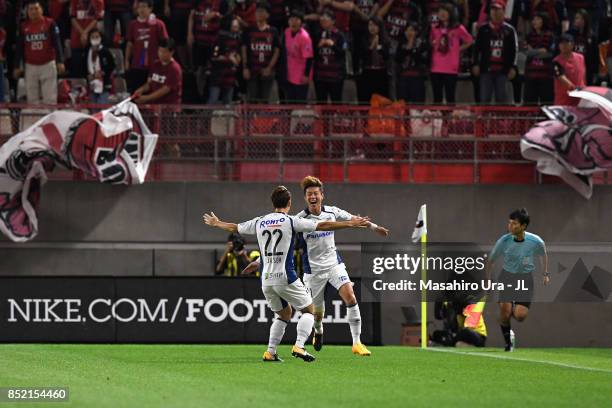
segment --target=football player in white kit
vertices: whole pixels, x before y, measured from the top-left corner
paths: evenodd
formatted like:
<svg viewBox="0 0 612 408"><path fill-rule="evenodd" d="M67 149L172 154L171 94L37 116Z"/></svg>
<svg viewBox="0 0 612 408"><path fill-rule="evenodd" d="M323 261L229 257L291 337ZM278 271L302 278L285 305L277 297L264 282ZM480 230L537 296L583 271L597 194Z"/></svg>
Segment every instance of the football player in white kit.
<svg viewBox="0 0 612 408"><path fill-rule="evenodd" d="M361 317L358 303L353 290L353 284L348 275L346 267L337 251L333 232L304 232L297 235L303 251L303 267L304 271L303 280L313 299L315 314L313 345L316 351L321 350L323 343L323 318L325 310L325 303L324 296L327 283L331 284L338 292L347 308L347 317L353 341L352 352L361 356L370 356L371 352L361 343ZM301 183L307 208L298 214L297 217L319 222L328 221L348 221L362 218L335 207L321 205L324 198L322 182L318 178L311 176L306 176ZM381 236L388 236L389 230L368 221L367 226Z"/></svg>
<svg viewBox="0 0 612 408"><path fill-rule="evenodd" d="M354 227L364 227L369 224L367 218L357 217L351 220L339 222L327 221L320 222L288 215L291 205L291 195L285 186L277 186L270 197L274 207L273 212L239 224L224 222L218 219L214 213L204 214L204 224L245 235L256 235L261 253L261 280L263 293L271 310L278 315L271 325L268 348L263 355L263 361L282 361L277 354L277 347L280 343L292 314L292 306L301 311L302 315L298 321L296 342L292 349L292 355L307 362L315 361L314 357L306 351L304 345L312 331L314 320L314 308L311 296L297 276L294 264L294 246L296 233L311 233L315 231L330 231L338 229Z"/></svg>

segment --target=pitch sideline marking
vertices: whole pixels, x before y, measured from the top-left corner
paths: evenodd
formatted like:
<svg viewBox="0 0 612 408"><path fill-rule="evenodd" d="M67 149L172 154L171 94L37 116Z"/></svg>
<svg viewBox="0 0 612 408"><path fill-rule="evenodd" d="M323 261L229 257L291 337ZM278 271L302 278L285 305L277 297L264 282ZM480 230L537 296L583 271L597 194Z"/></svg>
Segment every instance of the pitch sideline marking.
<svg viewBox="0 0 612 408"><path fill-rule="evenodd" d="M427 350L450 353L458 355L468 355L492 358L507 360L519 361L552 365L565 368L569 368L585 370L589 371L602 372L612 374L612 370L601 368L589 367L543 360L539 360L520 358L503 355L490 354L479 352L460 351L448 349L436 348L427 348Z"/></svg>

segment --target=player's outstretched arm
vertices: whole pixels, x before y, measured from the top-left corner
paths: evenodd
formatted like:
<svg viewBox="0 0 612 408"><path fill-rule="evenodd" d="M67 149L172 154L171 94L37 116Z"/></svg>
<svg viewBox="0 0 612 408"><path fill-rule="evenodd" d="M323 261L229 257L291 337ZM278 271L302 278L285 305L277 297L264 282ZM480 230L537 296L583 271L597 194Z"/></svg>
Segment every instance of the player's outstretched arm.
<svg viewBox="0 0 612 408"><path fill-rule="evenodd" d="M369 220L367 227L376 233L381 236L388 236L390 230L382 226L380 226L370 221ZM354 219L357 216L353 216Z"/></svg>
<svg viewBox="0 0 612 408"><path fill-rule="evenodd" d="M230 223L222 221L212 212L209 214L205 213L203 217L203 222L207 225L218 228L222 229L229 232L238 232L238 225L234 223Z"/></svg>
<svg viewBox="0 0 612 408"><path fill-rule="evenodd" d="M367 228L369 221L369 217L355 217L348 221L324 221L317 224L316 230L321 231L330 231L343 229L350 228Z"/></svg>

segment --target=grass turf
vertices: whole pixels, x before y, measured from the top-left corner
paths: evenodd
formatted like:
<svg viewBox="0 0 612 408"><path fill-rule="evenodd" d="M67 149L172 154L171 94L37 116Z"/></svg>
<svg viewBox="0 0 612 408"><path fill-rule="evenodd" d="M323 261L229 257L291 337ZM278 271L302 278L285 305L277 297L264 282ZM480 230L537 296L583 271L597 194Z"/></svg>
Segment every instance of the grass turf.
<svg viewBox="0 0 612 408"><path fill-rule="evenodd" d="M290 357L290 346L282 345L278 350L285 363L264 363L259 360L265 348L261 346L197 345L97 345L1 344L0 349L0 387L53 386L69 386L71 400L67 403L52 403L52 407L250 407L364 407L449 406L542 407L609 406L612 399L612 349L519 349L510 354L496 349L466 349L468 356L462 349L447 353L399 347L372 347L373 356L364 358L352 355L349 346L326 346L317 356L317 362L308 364ZM0 403L0 407L46 406L46 404ZM567 364L574 367L555 366L544 362Z"/></svg>

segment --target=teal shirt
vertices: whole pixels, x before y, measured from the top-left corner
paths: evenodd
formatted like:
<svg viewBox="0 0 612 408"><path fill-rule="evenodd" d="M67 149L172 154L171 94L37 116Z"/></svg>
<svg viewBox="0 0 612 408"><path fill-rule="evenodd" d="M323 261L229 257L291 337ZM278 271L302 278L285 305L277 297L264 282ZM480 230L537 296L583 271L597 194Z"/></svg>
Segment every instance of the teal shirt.
<svg viewBox="0 0 612 408"><path fill-rule="evenodd" d="M544 241L538 235L526 232L524 241L519 242L515 241L514 236L508 233L502 236L496 243L490 255L490 260L494 262L500 257L503 257L503 268L506 272L519 274L526 273L531 273L535 271L535 258L544 256L546 252Z"/></svg>

